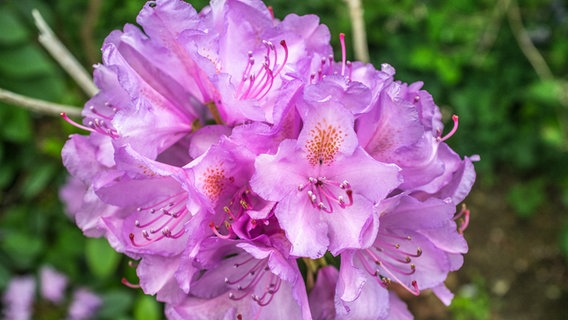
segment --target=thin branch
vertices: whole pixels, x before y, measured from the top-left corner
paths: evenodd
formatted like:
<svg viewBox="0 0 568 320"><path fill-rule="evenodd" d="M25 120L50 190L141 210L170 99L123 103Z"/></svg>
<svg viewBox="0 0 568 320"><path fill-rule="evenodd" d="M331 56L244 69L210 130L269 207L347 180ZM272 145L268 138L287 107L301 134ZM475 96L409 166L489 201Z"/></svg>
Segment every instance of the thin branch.
<svg viewBox="0 0 568 320"><path fill-rule="evenodd" d="M500 29L502 24L503 18L508 11L510 0L498 0L495 4L493 11L489 20L485 25L485 29L479 39L477 50L477 54L473 58L476 65L481 65L485 60L488 56L489 52L496 42Z"/></svg>
<svg viewBox="0 0 568 320"><path fill-rule="evenodd" d="M512 0L509 7L508 13L509 23L520 48L523 53L527 58L541 80L549 80L555 78L545 60L538 50L532 42L526 30L523 25L520 10L518 4L515 0Z"/></svg>
<svg viewBox="0 0 568 320"><path fill-rule="evenodd" d="M40 32L39 41L53 57L74 80L82 89L87 95L92 96L98 92L98 89L91 79L91 75L85 71L79 63L61 42L57 38L47 24L37 9L33 9L32 12L36 25Z"/></svg>
<svg viewBox="0 0 568 320"><path fill-rule="evenodd" d="M102 5L102 0L90 0L88 4L88 8L86 14L85 12L84 18L80 32L81 36L81 40L87 59L90 64L95 64L100 59L97 55L97 46L94 39L94 31L96 24L99 19L101 9Z"/></svg>
<svg viewBox="0 0 568 320"><path fill-rule="evenodd" d="M361 0L344 0L349 8L350 16L352 24L352 31L353 35L354 47L355 58L360 61L365 62L369 62L369 53L367 41L366 31L364 21L363 13L363 9L361 4Z"/></svg>
<svg viewBox="0 0 568 320"><path fill-rule="evenodd" d="M81 112L80 108L71 106L58 104L37 99L31 98L8 91L0 88L0 101L19 106L23 107L30 110L48 115L60 115L62 112L74 117L81 117Z"/></svg>

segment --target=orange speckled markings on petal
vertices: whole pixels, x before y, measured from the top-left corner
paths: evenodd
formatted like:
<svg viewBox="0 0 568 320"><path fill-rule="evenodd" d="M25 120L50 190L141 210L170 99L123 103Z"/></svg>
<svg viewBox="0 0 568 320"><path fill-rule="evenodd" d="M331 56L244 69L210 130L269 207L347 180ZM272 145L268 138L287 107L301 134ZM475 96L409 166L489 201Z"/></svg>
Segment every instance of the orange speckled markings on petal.
<svg viewBox="0 0 568 320"><path fill-rule="evenodd" d="M214 203L219 197L225 185L225 170L222 166L222 162L218 166L212 167L207 168L202 177L203 189L206 196Z"/></svg>
<svg viewBox="0 0 568 320"><path fill-rule="evenodd" d="M328 123L326 119L318 122L314 128L310 130L309 135L310 136L306 143L307 158L311 165L324 165L322 164L330 165L335 158L347 134L342 130Z"/></svg>

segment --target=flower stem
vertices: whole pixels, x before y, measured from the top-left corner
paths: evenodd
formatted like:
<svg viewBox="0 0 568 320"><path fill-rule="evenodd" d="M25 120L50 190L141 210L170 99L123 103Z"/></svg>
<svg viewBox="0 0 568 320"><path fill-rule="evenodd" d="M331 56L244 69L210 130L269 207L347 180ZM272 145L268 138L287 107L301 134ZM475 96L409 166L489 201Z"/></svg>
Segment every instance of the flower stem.
<svg viewBox="0 0 568 320"><path fill-rule="evenodd" d="M45 114L59 116L61 113L65 113L69 115L78 117L81 116L81 111L79 108L71 106L58 104L42 100L32 98L20 95L0 88L0 101L19 106L23 107L30 110Z"/></svg>
<svg viewBox="0 0 568 320"><path fill-rule="evenodd" d="M347 5L349 9L351 19L353 36L354 46L354 51L356 59L364 62L368 62L370 60L364 21L362 3L361 5L361 0L344 0Z"/></svg>
<svg viewBox="0 0 568 320"><path fill-rule="evenodd" d="M98 89L92 80L90 75L79 63L62 43L58 39L42 17L38 10L34 9L32 12L36 25L40 32L39 41L51 55L74 80L88 96L94 96L98 91Z"/></svg>

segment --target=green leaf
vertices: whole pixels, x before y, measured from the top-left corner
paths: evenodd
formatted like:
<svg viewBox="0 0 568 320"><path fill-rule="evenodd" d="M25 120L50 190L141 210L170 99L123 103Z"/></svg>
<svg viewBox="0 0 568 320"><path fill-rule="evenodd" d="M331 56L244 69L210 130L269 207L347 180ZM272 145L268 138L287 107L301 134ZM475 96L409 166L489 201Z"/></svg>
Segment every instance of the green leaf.
<svg viewBox="0 0 568 320"><path fill-rule="evenodd" d="M20 143L28 141L32 139L32 133L30 116L28 111L15 106L0 103L0 135L5 139L12 142L16 142Z"/></svg>
<svg viewBox="0 0 568 320"><path fill-rule="evenodd" d="M41 150L45 153L55 158L60 159L61 157L61 151L65 143L65 140L64 140L59 137L46 137L41 146Z"/></svg>
<svg viewBox="0 0 568 320"><path fill-rule="evenodd" d="M554 80L548 80L538 81L531 84L526 92L526 98L534 101L540 103L548 105L556 105L560 104L562 95L566 95L566 91L568 88L568 82L560 80L552 79Z"/></svg>
<svg viewBox="0 0 568 320"><path fill-rule="evenodd" d="M145 295L138 298L135 303L134 310L134 318L137 320L159 320L161 317L161 308L160 303L156 301L155 297Z"/></svg>
<svg viewBox="0 0 568 320"><path fill-rule="evenodd" d="M84 278L85 271L80 263L69 263L69 261L78 261L85 255L85 244L87 240L77 227L66 221L64 225L59 225L54 232L57 236L49 251L46 254L45 261L66 274L70 277L75 279ZM61 219L66 219L61 212Z"/></svg>
<svg viewBox="0 0 568 320"><path fill-rule="evenodd" d="M0 291L4 291L4 290L8 283L10 279L10 273L7 267L0 263Z"/></svg>
<svg viewBox="0 0 568 320"><path fill-rule="evenodd" d="M544 188L545 186L543 180L530 180L525 182L514 185L509 191L507 195L507 200L514 210L520 217L527 218L535 214L538 208L544 203L546 196Z"/></svg>
<svg viewBox="0 0 568 320"><path fill-rule="evenodd" d="M22 194L25 198L29 199L37 196L40 192L46 188L48 184L52 179L57 169L53 164L48 162L43 162L45 163L40 163L36 166L34 166L27 176L23 183L22 188Z"/></svg>
<svg viewBox="0 0 568 320"><path fill-rule="evenodd" d="M5 5L1 6L2 10L0 10L0 30L3 30L0 33L0 44L5 45L12 45L24 42L28 39L29 33L25 26L15 12Z"/></svg>
<svg viewBox="0 0 568 320"><path fill-rule="evenodd" d="M98 317L102 319L117 319L125 316L131 307L133 303L133 296L131 291L127 291L119 289L108 291L102 296L103 303L101 308L98 313Z"/></svg>
<svg viewBox="0 0 568 320"><path fill-rule="evenodd" d="M65 94L65 83L63 77L59 73L55 73L39 77L36 77L19 81L11 81L9 89L19 94L39 99L56 102L62 100L62 95Z"/></svg>
<svg viewBox="0 0 568 320"><path fill-rule="evenodd" d="M114 251L109 245L106 239L102 238L96 238L94 239L88 239L86 245L86 258L88 266L92 273L100 279L102 280L107 278L116 271L121 255Z"/></svg>
<svg viewBox="0 0 568 320"><path fill-rule="evenodd" d="M2 243L2 247L10 257L10 261L18 268L25 269L31 268L33 266L36 259L43 250L44 244L37 235L34 235L18 231L10 231L12 232L7 232Z"/></svg>
<svg viewBox="0 0 568 320"><path fill-rule="evenodd" d="M436 56L432 48L425 46L421 47L418 47L414 49L410 56L409 65L419 70L430 70L435 69Z"/></svg>
<svg viewBox="0 0 568 320"><path fill-rule="evenodd" d="M27 78L35 76L49 74L54 72L53 62L49 60L44 52L36 45L31 43L22 46L13 48L9 50L0 50L0 72L5 73L7 76L15 78Z"/></svg>
<svg viewBox="0 0 568 320"><path fill-rule="evenodd" d="M560 247L565 257L568 259L568 223L566 223L561 233L560 238Z"/></svg>

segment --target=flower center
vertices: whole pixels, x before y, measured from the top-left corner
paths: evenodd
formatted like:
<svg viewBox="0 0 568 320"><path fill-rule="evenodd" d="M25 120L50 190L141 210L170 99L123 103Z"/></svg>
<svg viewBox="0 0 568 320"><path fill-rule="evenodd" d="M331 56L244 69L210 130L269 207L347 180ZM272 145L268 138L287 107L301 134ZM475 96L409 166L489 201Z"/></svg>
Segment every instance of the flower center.
<svg viewBox="0 0 568 320"><path fill-rule="evenodd" d="M238 220L246 211L252 209L252 201L249 199L250 189L246 188L247 189L240 189L226 206L222 208L226 215L222 225L217 226L214 221L211 221L209 225L210 228L216 236L224 239L235 238L237 237L231 226L231 224ZM225 230L221 230L223 225Z"/></svg>
<svg viewBox="0 0 568 320"><path fill-rule="evenodd" d="M255 61L252 50L248 52L248 61L242 76L241 81L236 91L236 95L238 99L261 99L268 94L273 84L275 78L282 70L288 59L288 49L285 40L281 40L280 44L284 51L284 56L281 62L279 62L278 50L271 41L263 41L263 43L266 48L266 52L264 56L264 60L260 66L255 70L254 69Z"/></svg>
<svg viewBox="0 0 568 320"><path fill-rule="evenodd" d="M322 121L318 122L314 128L310 130L308 139L306 143L307 159L312 166L321 165L330 165L335 158L347 134L340 128L335 127L327 122L325 118Z"/></svg>
<svg viewBox="0 0 568 320"><path fill-rule="evenodd" d="M353 199L351 186L347 180L341 182L330 180L325 177L308 177L308 184L302 184L298 185L298 192L308 191L306 193L310 202L313 207L332 214L334 204L342 208L343 208L353 205Z"/></svg>
<svg viewBox="0 0 568 320"><path fill-rule="evenodd" d="M202 187L203 192L212 203L214 203L218 200L226 185L226 180L225 171L222 161L219 165L215 166L211 166L206 169L201 176L201 180ZM228 181L235 179L229 176Z"/></svg>
<svg viewBox="0 0 568 320"><path fill-rule="evenodd" d="M165 199L145 207L141 207L137 208L140 218L134 221L136 228L140 229L140 233L147 242L136 242L134 233L130 233L129 237L133 245L137 247L143 247L160 240L164 238L180 238L184 233L183 223L187 221L186 216L190 216L187 209L186 204L188 197L185 192L180 192Z"/></svg>

